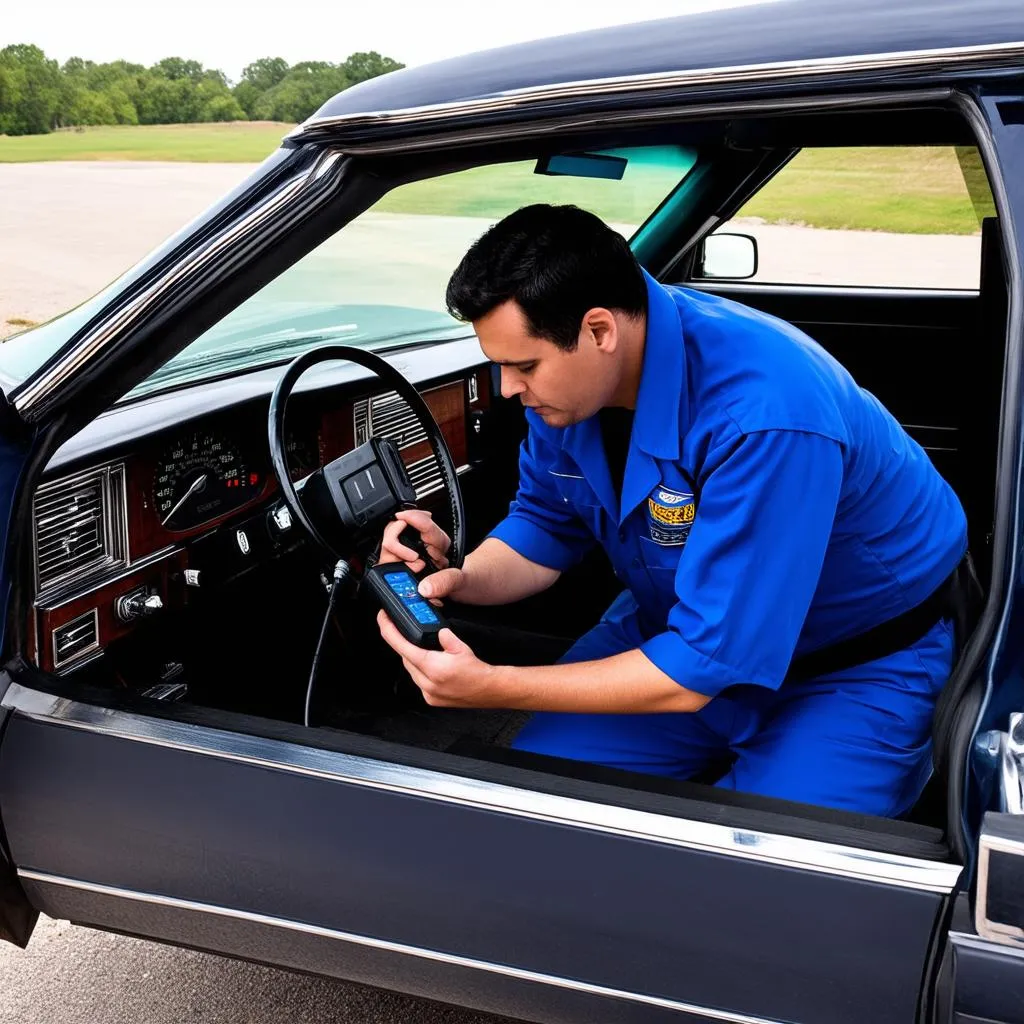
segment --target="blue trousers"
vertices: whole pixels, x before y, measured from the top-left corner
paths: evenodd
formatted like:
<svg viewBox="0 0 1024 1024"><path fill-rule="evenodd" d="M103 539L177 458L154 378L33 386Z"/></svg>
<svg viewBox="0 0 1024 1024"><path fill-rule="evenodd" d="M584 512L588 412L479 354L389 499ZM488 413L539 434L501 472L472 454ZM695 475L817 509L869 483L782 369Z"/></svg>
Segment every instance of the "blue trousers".
<svg viewBox="0 0 1024 1024"><path fill-rule="evenodd" d="M954 648L952 625L943 620L915 645L883 659L775 691L746 686L740 696L719 695L697 713L626 714L535 713L513 741L513 748L686 780L727 756L735 759L716 785L726 789L895 818L910 810L931 774L931 724L937 696L951 671ZM643 640L634 616L604 619L561 658L562 663L599 659L638 647Z"/></svg>

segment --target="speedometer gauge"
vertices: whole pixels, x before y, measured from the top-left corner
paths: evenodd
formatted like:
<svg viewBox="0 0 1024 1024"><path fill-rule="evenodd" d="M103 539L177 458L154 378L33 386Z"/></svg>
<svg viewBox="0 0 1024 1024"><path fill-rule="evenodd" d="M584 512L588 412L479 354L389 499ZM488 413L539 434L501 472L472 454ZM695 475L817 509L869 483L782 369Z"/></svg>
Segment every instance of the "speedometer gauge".
<svg viewBox="0 0 1024 1024"><path fill-rule="evenodd" d="M262 481L261 474L250 469L236 447L225 437L209 431L197 431L179 437L165 450L156 467L153 485L154 505L162 526L169 531L187 530L219 517L242 505L259 492Z"/></svg>

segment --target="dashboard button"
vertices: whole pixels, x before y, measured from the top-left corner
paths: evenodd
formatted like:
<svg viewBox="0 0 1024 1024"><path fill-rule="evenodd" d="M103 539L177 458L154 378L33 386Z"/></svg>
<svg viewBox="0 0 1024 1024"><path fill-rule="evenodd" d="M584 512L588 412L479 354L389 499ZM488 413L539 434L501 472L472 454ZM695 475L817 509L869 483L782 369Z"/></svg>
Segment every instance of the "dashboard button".
<svg viewBox="0 0 1024 1024"><path fill-rule="evenodd" d="M271 517L273 522L279 531L284 532L292 528L292 518L290 510L287 506L280 506L271 513Z"/></svg>

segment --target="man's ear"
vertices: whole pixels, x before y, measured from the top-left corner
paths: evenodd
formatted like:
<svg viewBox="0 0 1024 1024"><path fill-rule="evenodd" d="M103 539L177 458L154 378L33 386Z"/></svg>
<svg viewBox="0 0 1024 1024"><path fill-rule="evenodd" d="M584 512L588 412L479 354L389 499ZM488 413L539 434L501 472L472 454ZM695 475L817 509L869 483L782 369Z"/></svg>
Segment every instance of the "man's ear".
<svg viewBox="0 0 1024 1024"><path fill-rule="evenodd" d="M585 313L582 322L583 330L591 334L598 349L608 353L614 352L617 346L618 338L618 325L614 315L609 309L602 307L593 307Z"/></svg>

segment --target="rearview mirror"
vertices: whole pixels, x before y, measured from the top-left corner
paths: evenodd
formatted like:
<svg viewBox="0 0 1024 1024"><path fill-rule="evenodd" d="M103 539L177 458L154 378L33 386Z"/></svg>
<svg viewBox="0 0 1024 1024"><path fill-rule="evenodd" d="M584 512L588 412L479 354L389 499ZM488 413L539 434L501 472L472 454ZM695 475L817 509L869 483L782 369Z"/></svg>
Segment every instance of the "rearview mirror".
<svg viewBox="0 0 1024 1024"><path fill-rule="evenodd" d="M758 267L758 255L756 239L749 235L733 233L718 233L707 236L700 244L695 265L694 277L701 279L745 279L755 275Z"/></svg>

